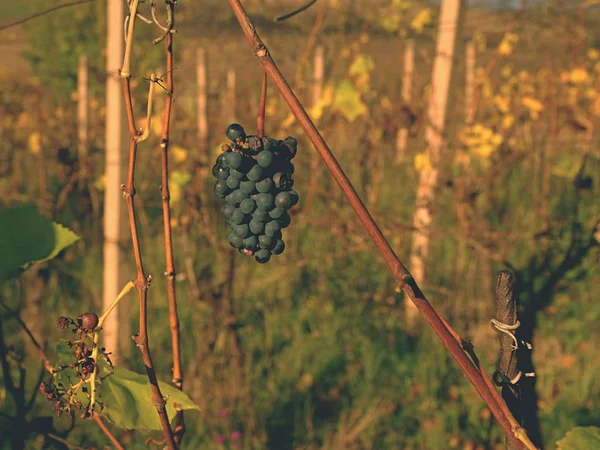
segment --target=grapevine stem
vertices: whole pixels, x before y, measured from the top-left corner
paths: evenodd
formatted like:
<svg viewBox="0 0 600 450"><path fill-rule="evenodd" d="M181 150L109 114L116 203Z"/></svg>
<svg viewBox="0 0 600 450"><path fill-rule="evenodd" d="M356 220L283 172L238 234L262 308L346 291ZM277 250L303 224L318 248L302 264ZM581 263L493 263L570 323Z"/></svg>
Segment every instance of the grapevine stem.
<svg viewBox="0 0 600 450"><path fill-rule="evenodd" d="M135 287L134 283L130 281L125 286L121 291L116 298L111 304L102 314L99 318L98 324L96 328L100 329L106 319L118 304L125 296L131 289Z"/></svg>
<svg viewBox="0 0 600 450"><path fill-rule="evenodd" d="M425 296L409 272L396 255L362 201L338 162L276 65L258 34L239 0L228 0L231 6L254 54L258 59L263 69L274 83L305 132L346 197L390 269L394 278L398 284L398 290L403 290L424 316L429 325L458 364L461 370L469 380L518 449L523 449L525 445L515 435L508 418L510 414L504 402L498 402L497 398L492 394L481 373L465 353L453 335L458 336L440 317Z"/></svg>
<svg viewBox="0 0 600 450"><path fill-rule="evenodd" d="M173 45L173 34L169 33L166 37L166 66L167 73L166 86L167 94L165 100L161 139L160 143L162 159L162 192L163 226L164 227L167 289L169 308L169 316L173 362L173 375L172 382L177 389L181 390L183 385L183 375L180 346L180 328L177 305L175 280L176 276L173 253L170 204L168 155L170 135L170 122L174 90ZM181 440L185 429L183 411L177 411L174 426L175 439L178 444ZM174 1L169 4L174 9ZM174 18L174 10L170 17Z"/></svg>
<svg viewBox="0 0 600 450"><path fill-rule="evenodd" d="M265 120L266 110L267 88L267 82L268 78L266 73L263 69L262 73L261 96L260 95L259 111L257 119L257 133L258 137L264 137Z"/></svg>
<svg viewBox="0 0 600 450"><path fill-rule="evenodd" d="M124 93L130 137L129 158L127 181L126 185L121 186L127 205L132 244L137 270L137 277L135 284L138 291L139 303L139 332L133 338L140 351L145 366L151 389L152 397L152 404L156 407L166 444L169 450L176 450L178 446L175 441L166 409L166 401L160 390L150 351L147 330L147 291L152 278L146 276L144 271L136 217L134 197L136 192L134 182L136 158L139 133L136 129L132 102L130 65L135 21L139 0L132 0L126 48L123 66L120 74Z"/></svg>

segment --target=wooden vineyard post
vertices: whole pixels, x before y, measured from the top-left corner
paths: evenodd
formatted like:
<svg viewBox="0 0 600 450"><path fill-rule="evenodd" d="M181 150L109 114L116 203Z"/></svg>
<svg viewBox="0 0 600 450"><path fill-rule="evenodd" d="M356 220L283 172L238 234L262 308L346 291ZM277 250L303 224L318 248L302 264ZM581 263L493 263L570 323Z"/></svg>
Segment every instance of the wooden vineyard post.
<svg viewBox="0 0 600 450"><path fill-rule="evenodd" d="M104 233L103 256L103 299L102 310L106 310L117 296L125 283L127 274L123 267L126 257L123 252L123 242L128 234L127 213L120 186L126 178L127 153L128 145L127 121L119 72L123 60L124 48L123 30L124 14L122 0L108 0L107 7L107 79L106 83L105 172L104 215L103 219ZM129 317L122 321L122 303L105 321L103 329L103 342L108 351L112 352L111 359L115 362L120 359L120 351L126 351L126 346L119 347L119 336L129 335L123 342L129 344L131 335Z"/></svg>
<svg viewBox="0 0 600 450"><path fill-rule="evenodd" d="M89 109L88 84L88 60L86 55L83 54L79 56L77 87L77 99L78 105L77 115L78 119L77 123L78 131L78 147L79 165L78 184L80 191L84 188L87 176L88 135L88 113Z"/></svg>
<svg viewBox="0 0 600 450"><path fill-rule="evenodd" d="M412 98L412 90L415 56L414 58L414 40L407 41L404 49L402 87L402 104L403 108L409 108ZM397 136L396 149L396 164L404 161L406 154L407 144L410 124L402 123L400 126Z"/></svg>
<svg viewBox="0 0 600 450"><path fill-rule="evenodd" d="M476 55L474 42L471 40L466 44L465 61L465 119L466 125L469 126L473 123L475 112L475 77Z"/></svg>
<svg viewBox="0 0 600 450"><path fill-rule="evenodd" d="M413 276L418 283L423 283L425 276L425 266L429 253L431 224L432 220L432 209L439 171L439 165L443 143L443 136L456 37L463 0L443 0L441 7L435 57L433 65L431 96L428 108L427 119L426 136L427 150L421 156L424 162L419 172L419 180L417 188L415 211L413 218L413 235L410 262L410 269ZM406 299L405 305L407 324L411 327L418 315L417 310L413 303Z"/></svg>
<svg viewBox="0 0 600 450"><path fill-rule="evenodd" d="M517 313L517 302L513 287L514 283L512 273L508 271L501 271L498 275L496 286L496 296L495 300L496 314L496 321L492 322L495 329L499 331L500 351L500 371L496 374L503 374L505 380L515 380L519 372L518 361L517 339L514 336L514 332L518 326ZM502 391L502 396L513 416L520 422L522 415L520 392L518 385L514 385L509 382L503 384ZM506 438L505 444L507 450L516 450L514 443L510 439Z"/></svg>
<svg viewBox="0 0 600 450"><path fill-rule="evenodd" d="M203 191L204 183L208 172L209 162L209 146L208 123L208 116L207 107L208 109L207 94L208 89L207 82L206 50L201 47L197 49L196 56L197 97L197 131L199 150L198 148L199 175L198 186ZM200 193L202 197L203 192Z"/></svg>
<svg viewBox="0 0 600 450"><path fill-rule="evenodd" d="M236 74L234 70L230 68L227 73L227 80L226 111L228 123L233 123L237 120L236 117L237 110L236 99Z"/></svg>

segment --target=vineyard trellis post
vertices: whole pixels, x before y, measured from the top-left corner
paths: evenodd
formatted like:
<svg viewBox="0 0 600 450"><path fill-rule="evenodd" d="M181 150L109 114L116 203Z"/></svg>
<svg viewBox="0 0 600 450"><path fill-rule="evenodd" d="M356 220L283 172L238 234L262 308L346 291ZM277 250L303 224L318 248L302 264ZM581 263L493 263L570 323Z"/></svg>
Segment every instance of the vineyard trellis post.
<svg viewBox="0 0 600 450"><path fill-rule="evenodd" d="M105 148L105 179L103 224L104 232L103 255L103 279L102 310L107 309L119 293L120 289L126 282L123 266L126 256L123 251L124 243L128 233L125 205L121 200L120 186L124 179L126 172L128 137L126 126L125 106L123 100L121 83L118 73L123 60L124 48L123 31L124 13L122 0L107 0L107 59ZM122 308L120 304L118 310L110 316L104 324L103 337L106 347L111 349L113 362L118 361L126 346L119 346L119 336L124 332L129 332L128 320L120 320ZM125 342L130 343L128 338Z"/></svg>
<svg viewBox="0 0 600 450"><path fill-rule="evenodd" d="M464 0L442 0L441 7L435 57L433 65L431 91L427 115L427 124L425 134L427 147L424 156L429 162L420 171L413 220L413 232L410 262L411 273L418 283L423 283L425 276L425 265L429 254L432 211L439 172L439 166L443 143L443 137L450 82L453 64L455 44ZM414 323L418 315L415 305L407 299L405 303L406 316L409 327Z"/></svg>
<svg viewBox="0 0 600 450"><path fill-rule="evenodd" d="M78 111L77 109L78 145L79 167L78 182L79 190L83 189L86 181L87 175L88 135L89 105L88 88L88 57L84 54L80 54L78 62L77 93L77 99Z"/></svg>
<svg viewBox="0 0 600 450"><path fill-rule="evenodd" d="M413 40L410 40L405 43L403 62L402 91L402 108L408 108L412 100L412 90L414 69L415 57L415 44ZM407 123L401 123L398 132L396 146L396 164L405 160L409 132Z"/></svg>

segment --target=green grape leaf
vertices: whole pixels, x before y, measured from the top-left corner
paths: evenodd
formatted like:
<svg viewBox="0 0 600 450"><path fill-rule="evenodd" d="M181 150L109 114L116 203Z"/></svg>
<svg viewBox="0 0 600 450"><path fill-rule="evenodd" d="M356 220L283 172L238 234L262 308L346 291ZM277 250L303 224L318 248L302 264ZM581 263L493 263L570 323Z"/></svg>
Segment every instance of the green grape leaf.
<svg viewBox="0 0 600 450"><path fill-rule="evenodd" d="M6 209L0 212L0 256L0 281L16 276L32 264L45 261L54 258L59 252L79 239L76 234L59 224L53 222L40 214L34 205L23 205Z"/></svg>
<svg viewBox="0 0 600 450"><path fill-rule="evenodd" d="M335 109L345 116L345 117L349 122L353 122L360 116L366 114L367 108L361 98L360 92L358 91L350 81L344 80L336 86L333 101L333 105Z"/></svg>
<svg viewBox="0 0 600 450"><path fill-rule="evenodd" d="M564 437L557 442L557 450L576 450L585 449L587 450L600 449L600 428L592 426L586 427L575 427L568 431Z"/></svg>
<svg viewBox="0 0 600 450"><path fill-rule="evenodd" d="M117 426L123 429L161 430L161 425L157 411L152 403L150 386L146 375L142 375L120 367L116 367L114 373L103 380L102 384L100 401L105 404L101 414ZM166 408L169 419L173 420L177 410L200 410L199 406L194 403L185 393L164 382L159 382L159 386L163 395L167 398Z"/></svg>

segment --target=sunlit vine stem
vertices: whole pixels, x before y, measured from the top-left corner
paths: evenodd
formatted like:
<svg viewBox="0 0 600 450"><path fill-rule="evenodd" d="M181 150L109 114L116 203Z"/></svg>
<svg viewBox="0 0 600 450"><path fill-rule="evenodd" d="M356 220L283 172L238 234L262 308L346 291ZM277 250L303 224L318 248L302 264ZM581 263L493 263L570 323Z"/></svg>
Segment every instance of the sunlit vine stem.
<svg viewBox="0 0 600 450"><path fill-rule="evenodd" d="M165 245L167 289L169 308L169 317L171 337L173 364L172 382L177 389L181 390L183 385L183 374L180 347L180 327L177 308L175 279L176 273L174 261L172 241L169 178L168 155L170 135L170 122L174 88L173 74L174 70L173 59L173 33L167 32L166 37L166 88L167 92L163 116L162 133L160 144L162 159L162 167L161 188ZM175 440L179 443L183 436L185 429L183 411L177 411L174 428ZM167 2L167 8L170 12L169 17L169 27L172 28L174 24L174 11L175 1Z"/></svg>
<svg viewBox="0 0 600 450"><path fill-rule="evenodd" d="M152 396L152 403L157 410L166 444L169 449L177 449L178 447L175 441L166 410L166 401L161 392L158 383L151 356L147 331L147 291L152 278L145 275L143 265L137 225L134 199L136 191L134 182L137 147L141 135L136 128L133 109L130 81L131 77L130 68L135 22L139 0L133 0L130 7L129 22L124 61L120 75L123 87L130 135L129 156L127 183L121 186L127 205L132 242L137 271L137 277L135 283L139 297L139 333L133 337L141 353L151 388Z"/></svg>
<svg viewBox="0 0 600 450"><path fill-rule="evenodd" d="M429 302L409 272L396 255L362 201L350 181L304 109L296 97L271 57L268 50L260 38L239 0L228 0L231 6L254 54L265 71L277 88L341 189L390 269L395 280L398 284L398 290L403 290L416 306L448 351L456 361L462 371L488 406L495 417L518 449L536 449L530 441L524 444L522 440L528 441L527 437L522 437L522 428L513 429L507 417L510 413L503 402L499 402L497 398L491 391L480 371L464 352L457 339L458 335L443 321Z"/></svg>

